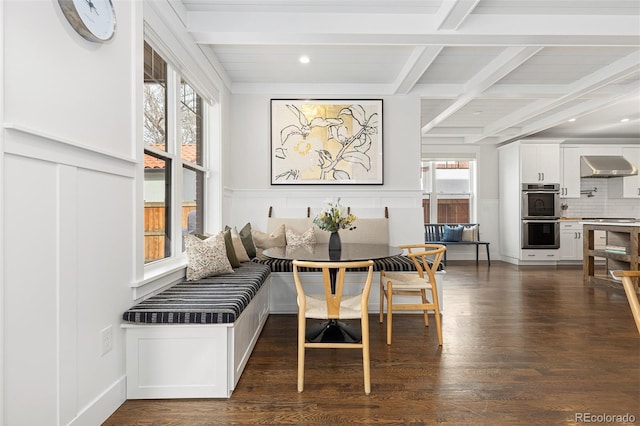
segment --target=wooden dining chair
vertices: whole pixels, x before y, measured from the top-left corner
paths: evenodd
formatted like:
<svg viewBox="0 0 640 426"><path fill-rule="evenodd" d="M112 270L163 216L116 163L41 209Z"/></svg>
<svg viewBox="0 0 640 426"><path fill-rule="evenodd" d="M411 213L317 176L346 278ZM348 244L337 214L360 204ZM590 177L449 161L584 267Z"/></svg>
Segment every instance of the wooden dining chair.
<svg viewBox="0 0 640 426"><path fill-rule="evenodd" d="M428 312L432 309L435 313L436 330L440 347L443 343L440 311L436 278L436 273L446 250L445 245L433 244L410 244L397 247L407 250L407 255L414 263L417 273L405 272L389 272L382 270L380 274L380 309L379 322L383 323L385 298L387 303L387 344L391 346L392 336L392 317L393 311L404 310L418 310L423 312L425 326L429 326ZM399 303L394 301L394 295L420 297L421 301L417 303Z"/></svg>
<svg viewBox="0 0 640 426"><path fill-rule="evenodd" d="M293 260L293 275L297 293L298 309L298 375L297 386L298 392L302 392L304 387L305 349L310 348L358 348L362 350L365 394L369 395L371 390L370 377L368 302L373 273L373 261L318 262ZM359 319L361 328L361 340L355 341L308 341L307 335L306 319L343 320ZM302 267L322 269L323 285L323 294L308 294L305 290L305 286L298 269ZM358 291L345 294L345 277L347 270L355 268L367 268L364 283L359 283Z"/></svg>
<svg viewBox="0 0 640 426"><path fill-rule="evenodd" d="M640 271L616 271L613 276L621 278L624 290L627 297L638 332L640 333L640 304L637 292L636 291L637 288L634 284L634 278L640 281Z"/></svg>

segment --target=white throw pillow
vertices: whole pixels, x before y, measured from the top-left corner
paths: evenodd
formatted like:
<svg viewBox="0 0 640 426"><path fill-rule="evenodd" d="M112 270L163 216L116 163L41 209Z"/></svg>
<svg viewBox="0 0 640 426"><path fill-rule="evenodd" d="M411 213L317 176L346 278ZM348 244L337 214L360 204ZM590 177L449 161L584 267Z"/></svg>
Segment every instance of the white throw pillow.
<svg viewBox="0 0 640 426"><path fill-rule="evenodd" d="M315 232L313 226L306 231L304 233L300 234L286 227L286 245L289 246L312 245L316 243Z"/></svg>
<svg viewBox="0 0 640 426"><path fill-rule="evenodd" d="M478 225L474 225L470 227L464 227L463 231L462 232L462 237L461 241L465 241L474 242L478 241Z"/></svg>
<svg viewBox="0 0 640 426"><path fill-rule="evenodd" d="M188 259L187 269L186 273L188 281L196 280L210 276L234 272L227 256L224 235L222 232L203 240L194 235L189 234L185 235L185 246Z"/></svg>

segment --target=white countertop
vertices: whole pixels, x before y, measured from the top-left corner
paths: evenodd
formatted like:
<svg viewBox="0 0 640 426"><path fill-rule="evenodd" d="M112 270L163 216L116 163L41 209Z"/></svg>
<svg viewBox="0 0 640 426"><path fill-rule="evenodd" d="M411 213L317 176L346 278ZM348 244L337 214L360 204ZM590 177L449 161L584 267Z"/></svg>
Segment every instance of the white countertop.
<svg viewBox="0 0 640 426"><path fill-rule="evenodd" d="M617 226L623 226L640 227L640 221L632 222L619 222L614 221L610 222L602 221L580 221L581 224L586 225L596 225Z"/></svg>

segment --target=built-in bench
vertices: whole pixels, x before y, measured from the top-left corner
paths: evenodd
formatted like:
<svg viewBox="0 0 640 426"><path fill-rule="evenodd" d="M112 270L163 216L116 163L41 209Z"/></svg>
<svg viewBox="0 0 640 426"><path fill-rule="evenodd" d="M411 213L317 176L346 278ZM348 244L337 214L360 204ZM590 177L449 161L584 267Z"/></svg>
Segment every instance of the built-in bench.
<svg viewBox="0 0 640 426"><path fill-rule="evenodd" d="M489 246L490 242L480 240L479 224L466 223L462 224L427 223L426 223L424 224L425 232L425 243L430 243L441 244L446 246L463 245L475 245L476 251L476 264L478 264L479 258L479 246L483 244L486 248L488 266L490 266L490 255ZM445 226L452 227L462 226L465 229L462 231L470 236L465 239L463 235L458 241L446 239L445 237ZM447 259L447 250L444 255L443 263L446 265Z"/></svg>
<svg viewBox="0 0 640 426"><path fill-rule="evenodd" d="M268 316L269 306L270 267L254 262L245 262L232 273L209 277L194 281L183 281L135 305L123 314L123 326L126 336L127 399L161 398L226 398L230 396L242 373Z"/></svg>

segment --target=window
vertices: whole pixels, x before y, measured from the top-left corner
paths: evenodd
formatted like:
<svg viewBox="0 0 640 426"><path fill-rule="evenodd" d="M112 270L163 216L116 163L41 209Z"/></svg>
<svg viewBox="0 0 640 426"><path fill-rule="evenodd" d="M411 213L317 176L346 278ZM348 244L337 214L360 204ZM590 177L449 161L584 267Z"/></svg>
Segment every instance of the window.
<svg viewBox="0 0 640 426"><path fill-rule="evenodd" d="M188 233L203 233L206 165L204 160L205 102L190 84L176 73L172 67L145 41L144 52L143 128L144 152L144 262L148 263L180 255L184 250L183 236Z"/></svg>
<svg viewBox="0 0 640 426"><path fill-rule="evenodd" d="M442 160L422 161L422 179L424 223L471 223L475 215L474 207L475 197L475 160L463 159L465 160Z"/></svg>

